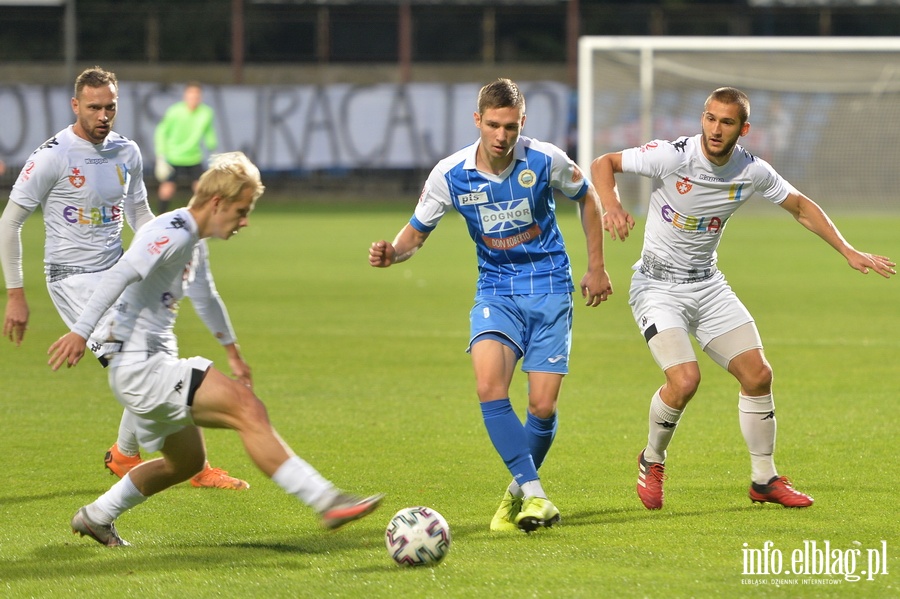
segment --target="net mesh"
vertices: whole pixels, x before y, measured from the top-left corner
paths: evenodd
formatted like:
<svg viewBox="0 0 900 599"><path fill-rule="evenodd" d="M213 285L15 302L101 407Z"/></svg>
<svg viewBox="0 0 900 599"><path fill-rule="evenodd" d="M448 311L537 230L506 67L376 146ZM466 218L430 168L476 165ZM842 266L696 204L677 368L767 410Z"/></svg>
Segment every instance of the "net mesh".
<svg viewBox="0 0 900 599"><path fill-rule="evenodd" d="M707 95L717 87L728 85L743 89L751 99L751 132L739 142L752 153L765 159L797 188L829 210L900 212L894 193L900 188L900 52L768 51L683 51L654 49L652 63L653 93L649 96L653 138L669 139L699 133L701 112ZM640 56L637 50L594 50L592 54L593 121L589 132L593 156L649 142L641 123ZM625 176L618 181L623 200L641 204L638 176Z"/></svg>

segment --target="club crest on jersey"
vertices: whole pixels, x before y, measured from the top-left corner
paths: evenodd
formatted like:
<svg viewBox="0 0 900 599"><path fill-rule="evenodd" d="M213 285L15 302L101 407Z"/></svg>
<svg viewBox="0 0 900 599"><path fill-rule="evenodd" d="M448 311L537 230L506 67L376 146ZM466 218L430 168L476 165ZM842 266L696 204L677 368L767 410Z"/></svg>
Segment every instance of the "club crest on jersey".
<svg viewBox="0 0 900 599"><path fill-rule="evenodd" d="M488 196L486 192L477 191L458 195L458 201L461 206L485 204L488 202Z"/></svg>
<svg viewBox="0 0 900 599"><path fill-rule="evenodd" d="M677 190L679 194L683 195L689 192L692 188L692 184L689 178L685 177L681 180L675 184Z"/></svg>
<svg viewBox="0 0 900 599"><path fill-rule="evenodd" d="M72 170L72 174L68 178L71 185L76 188L81 188L85 183L86 179L81 173L80 169L73 167Z"/></svg>
<svg viewBox="0 0 900 599"><path fill-rule="evenodd" d="M537 177L535 172L530 169L525 169L519 173L518 178L518 182L521 186L525 188L529 188L533 186L537 181Z"/></svg>

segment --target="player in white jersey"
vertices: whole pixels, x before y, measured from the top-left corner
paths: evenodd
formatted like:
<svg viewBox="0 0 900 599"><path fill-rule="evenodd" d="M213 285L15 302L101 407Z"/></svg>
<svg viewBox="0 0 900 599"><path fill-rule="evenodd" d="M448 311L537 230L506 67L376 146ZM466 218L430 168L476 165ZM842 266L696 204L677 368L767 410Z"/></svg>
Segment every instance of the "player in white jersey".
<svg viewBox="0 0 900 599"><path fill-rule="evenodd" d="M67 326L74 324L101 277L122 255L122 233L125 220L135 230L152 219L143 178L143 161L137 144L112 131L118 105L118 84L114 73L96 67L83 71L76 80L72 106L76 122L58 133L34 151L18 177L0 221L0 258L5 276L8 297L2 333L18 345L23 339L29 317L22 267L21 230L27 217L40 206L45 228L44 262L47 286L55 307ZM217 294L204 298L204 304L193 303L204 320L226 349L233 372L250 382L250 369L240 355L227 314ZM105 466L120 478L141 460L129 413L125 410L120 424L118 439L106 454ZM230 476L223 470L208 466L190 482L193 486L244 489L250 486L244 481Z"/></svg>
<svg viewBox="0 0 900 599"><path fill-rule="evenodd" d="M120 260L107 271L75 325L49 349L51 366L55 371L63 364L74 367L85 353L87 340L94 334L104 339L101 352L109 361L109 383L117 399L134 417L141 446L163 453L161 458L146 461L133 469L94 502L79 509L71 521L73 531L108 546L127 545L115 528L116 517L157 493L194 475L205 463L205 448L199 427L229 428L237 431L252 461L282 488L316 510L324 527L333 529L371 513L380 503L382 495L361 498L343 493L300 458L281 440L268 419L266 408L249 387L214 368L211 361L199 356L180 360L174 330L178 301L210 286L200 254L202 240L211 237L227 240L249 224L249 216L264 189L258 168L240 152L218 155L201 178L188 207L161 215L138 230L132 243ZM103 315L112 307L114 315L104 323Z"/></svg>
<svg viewBox="0 0 900 599"><path fill-rule="evenodd" d="M871 270L887 278L896 273L888 257L859 252L848 243L818 204L791 186L766 162L750 154L736 142L749 131L749 98L738 89L727 87L716 89L707 99L701 118L701 134L672 141L656 140L642 146L603 155L592 162L592 177L605 211L605 226L613 239L627 237L635 221L621 205L614 174L627 171L654 179L641 258L635 265L629 299L633 314L654 358L665 374L666 382L654 395L650 403L648 444L639 456L638 496L647 509L660 509L663 504L663 485L667 448L686 406L699 387L700 369L688 335L694 335L704 352L736 378L740 386L738 404L740 427L751 457L750 500L762 503L769 502L791 507L808 507L814 499L794 489L788 478L777 474L773 458L776 430L771 370L753 319L716 267L716 250L729 217L755 194L787 210L795 219L838 251L851 267L865 274Z"/></svg>
<svg viewBox="0 0 900 599"><path fill-rule="evenodd" d="M520 136L525 120L525 100L515 82L501 78L481 89L474 119L481 136L477 142L439 162L428 177L413 217L390 244L385 239L372 244L368 260L373 267L386 267L409 259L423 244L445 214L453 208L463 216L476 247L479 269L475 304L470 314L470 347L484 423L494 446L513 477L490 524L491 531L532 530L558 523L561 513L546 496L537 472L553 442L557 427L557 402L562 380L568 369L573 310L571 266L555 216L554 188L578 203L587 242L588 270L581 281L581 292L588 306L597 306L613 292L604 264L602 220L597 195L574 163L557 146ZM523 359L522 370L528 373L529 403L524 427L511 406L509 388L518 359Z"/></svg>

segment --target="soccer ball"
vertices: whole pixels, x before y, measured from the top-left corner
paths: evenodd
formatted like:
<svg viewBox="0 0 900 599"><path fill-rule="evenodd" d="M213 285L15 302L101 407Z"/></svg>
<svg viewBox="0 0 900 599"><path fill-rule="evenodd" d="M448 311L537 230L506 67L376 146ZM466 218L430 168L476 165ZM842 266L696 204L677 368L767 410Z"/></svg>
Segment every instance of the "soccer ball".
<svg viewBox="0 0 900 599"><path fill-rule="evenodd" d="M451 532L446 520L436 511L428 507L418 506L401 509L393 516L385 530L385 541L388 553L396 563L405 566L414 566L437 565L447 556L451 542Z"/></svg>

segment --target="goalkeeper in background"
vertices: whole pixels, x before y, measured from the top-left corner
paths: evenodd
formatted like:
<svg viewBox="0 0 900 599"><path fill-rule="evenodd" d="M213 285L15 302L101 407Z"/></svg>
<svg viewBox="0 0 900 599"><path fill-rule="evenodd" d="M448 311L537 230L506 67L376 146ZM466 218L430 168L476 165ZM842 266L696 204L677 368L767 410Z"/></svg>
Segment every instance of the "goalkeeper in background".
<svg viewBox="0 0 900 599"><path fill-rule="evenodd" d="M728 220L740 206L755 196L781 207L842 255L850 267L866 275L870 270L886 278L896 274L893 263L886 257L859 251L847 242L821 207L783 179L769 164L746 151L737 141L749 132L750 102L745 92L726 86L709 95L700 116L701 133L672 140L653 140L640 147L605 154L591 163L592 179L606 214L604 223L612 238L625 239L636 222L621 205L615 174L634 173L653 179L641 258L634 266L629 300L634 317L655 361L665 373L665 382L654 394L650 402L648 443L638 456L639 473L636 491L647 510L663 507L666 451L687 405L699 388L700 368L689 336L694 336L706 354L739 381L739 425L751 457L751 484L748 491L751 501L800 508L813 505L813 498L795 489L787 478L778 474L774 462L776 423L772 388L773 374L753 318L717 268L717 248Z"/></svg>
<svg viewBox="0 0 900 599"><path fill-rule="evenodd" d="M202 101L202 88L199 82L189 82L185 88L182 101L176 103L169 107L155 130L154 139L156 156L155 175L159 183L158 196L158 215L167 212L177 189L177 183L190 181L192 192L196 190L197 181L204 170L204 149L209 153L215 152L218 142L214 126L215 116L213 109Z"/></svg>

